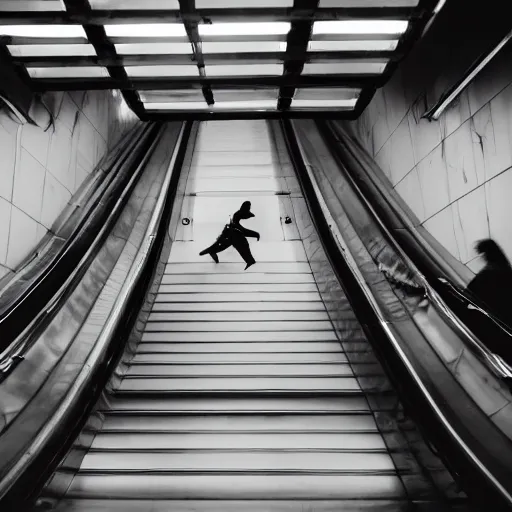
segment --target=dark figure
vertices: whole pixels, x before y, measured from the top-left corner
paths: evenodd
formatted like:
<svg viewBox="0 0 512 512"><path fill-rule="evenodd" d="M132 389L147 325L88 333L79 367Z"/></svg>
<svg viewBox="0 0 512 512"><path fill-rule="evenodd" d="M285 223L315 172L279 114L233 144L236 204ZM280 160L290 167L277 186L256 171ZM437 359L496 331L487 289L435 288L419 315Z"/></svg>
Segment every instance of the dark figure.
<svg viewBox="0 0 512 512"><path fill-rule="evenodd" d="M475 247L477 252L482 255L486 263L485 267L474 277L467 287L467 291L475 297L475 302L480 303L488 312L507 326L509 330L512 326L512 309L511 305L512 293L512 268L504 253L497 243L490 239L485 239L478 242ZM512 365L512 339L494 324L489 322L482 314L475 312L469 323L470 328L481 340L486 342L490 350L504 358L508 363Z"/></svg>
<svg viewBox="0 0 512 512"><path fill-rule="evenodd" d="M256 216L250 211L251 205L250 201L245 201L239 210L234 214L230 223L226 225L214 244L199 253L201 255L209 254L217 264L219 261L216 254L232 246L237 250L246 263L245 271L255 263L246 237L254 237L259 241L260 237L259 233L246 228L240 224L240 220L247 219Z"/></svg>

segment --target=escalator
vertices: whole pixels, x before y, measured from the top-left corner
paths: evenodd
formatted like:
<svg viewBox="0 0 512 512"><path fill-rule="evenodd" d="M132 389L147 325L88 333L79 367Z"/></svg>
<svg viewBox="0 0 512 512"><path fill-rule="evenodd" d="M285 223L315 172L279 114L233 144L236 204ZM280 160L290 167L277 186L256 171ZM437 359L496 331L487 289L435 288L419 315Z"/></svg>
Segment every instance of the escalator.
<svg viewBox="0 0 512 512"><path fill-rule="evenodd" d="M470 510L467 498L448 471L444 454L430 444L427 418L427 406L411 419L414 403L402 404L403 396L414 391L398 368L391 369L380 339L368 334L385 323L373 320L348 283L341 285L319 228L322 214L305 193L305 178L298 176L292 148L285 146L286 128L280 131L278 123L259 121L201 122L177 161L182 171L164 182L174 194L161 200L167 210L158 228L172 243L158 254L150 270L137 263L132 270L145 275L146 288L135 283L131 288L144 296L139 310L130 309L122 341L118 333L110 335L120 354L109 359L112 370L69 442L68 451L52 458L52 472L31 510L82 511L259 511ZM245 199L250 201L256 217L243 224L261 233L261 241L249 241L257 264L244 271L244 262L232 247L219 254L220 264L198 253L213 241L229 218Z"/></svg>

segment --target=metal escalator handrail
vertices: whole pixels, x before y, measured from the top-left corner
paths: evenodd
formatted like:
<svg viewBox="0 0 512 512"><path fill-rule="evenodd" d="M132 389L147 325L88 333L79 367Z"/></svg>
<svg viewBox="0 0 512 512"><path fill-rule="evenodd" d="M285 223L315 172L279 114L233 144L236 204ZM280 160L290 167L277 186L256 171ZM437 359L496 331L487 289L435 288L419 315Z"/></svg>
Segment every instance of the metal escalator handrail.
<svg viewBox="0 0 512 512"><path fill-rule="evenodd" d="M455 327L465 343L483 364L496 376L503 379L512 378L512 367L499 356L488 349L486 345L479 340L464 323L450 308L439 293L430 283L429 279L424 275L391 233L386 224L376 212L374 207L348 170L345 175L365 206L371 213L374 220L385 235L388 242L400 256L406 265L415 275L420 282L431 302L442 315L446 319ZM449 280L445 278L447 283L462 296L469 303L473 303L466 295L462 293ZM493 317L475 304L475 309L479 310L493 321ZM509 332L496 322L493 322L501 331L510 336ZM334 148L333 155L337 156Z"/></svg>
<svg viewBox="0 0 512 512"><path fill-rule="evenodd" d="M92 260L99 251L104 240L114 225L133 189L143 172L146 164L159 141L162 131L156 136L148 150L135 170L131 175L127 184L108 213L108 218L99 230L95 232L95 236L78 263L43 309L30 322L19 336L12 341L0 355L0 383L13 368L23 360L25 354L34 344L51 319L71 293L88 268ZM65 256L65 251L60 256Z"/></svg>
<svg viewBox="0 0 512 512"><path fill-rule="evenodd" d="M103 357L112 341L114 334L123 318L131 296L144 272L146 264L156 237L177 159L180 152L186 128L184 123L180 131L173 154L162 185L159 195L144 236L144 240L139 249L131 266L126 279L115 301L112 311L95 344L80 372L57 409L32 442L26 452L8 472L0 482L0 500L3 498L16 481L26 470L32 461L48 442L54 432L63 421L79 395L91 384L91 377L96 369L101 363Z"/></svg>
<svg viewBox="0 0 512 512"><path fill-rule="evenodd" d="M509 506L512 506L512 495L488 469L453 427L448 419L439 406L398 341L385 318L382 310L361 273L332 216L324 200L315 177L306 163L305 154L296 134L295 129L289 120L282 120L285 132L290 131L294 140L303 171L312 185L314 196L320 208L334 240L344 261L357 282L387 339L390 343L411 378L437 418L451 438L461 449L467 457L492 484Z"/></svg>
<svg viewBox="0 0 512 512"><path fill-rule="evenodd" d="M2 359L2 353L9 348L28 326L35 315L45 308L46 302L62 287L64 279L75 266L89 244L110 214L107 202L113 202L118 194L117 189L126 184L130 177L129 173L122 170L130 156L123 155L119 162L114 164L111 174L104 185L97 188L92 192L90 208L80 216L79 220L72 229L69 237L55 255L50 257L30 282L28 287L19 286L19 291L13 290L13 296L0 312L0 329L2 333L0 344L0 359ZM138 152L145 148L155 128L150 127L138 137L135 148ZM126 155L129 155L130 148L126 148ZM130 165L136 164L139 156ZM76 222L75 218L70 222Z"/></svg>

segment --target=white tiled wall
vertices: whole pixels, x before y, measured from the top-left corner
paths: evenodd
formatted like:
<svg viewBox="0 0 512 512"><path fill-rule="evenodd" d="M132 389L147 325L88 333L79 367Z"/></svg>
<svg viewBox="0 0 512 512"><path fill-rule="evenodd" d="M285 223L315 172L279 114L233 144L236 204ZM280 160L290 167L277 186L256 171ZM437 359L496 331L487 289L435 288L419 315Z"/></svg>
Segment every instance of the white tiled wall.
<svg viewBox="0 0 512 512"><path fill-rule="evenodd" d="M497 60L491 62L438 121L429 122L421 117L425 110L424 102L405 89L399 70L385 87L378 90L373 100L359 119L350 128L379 165L392 184L426 228L456 257L474 271L478 270L473 246L476 240L491 236L500 244L512 261L512 145L512 68Z"/></svg>
<svg viewBox="0 0 512 512"><path fill-rule="evenodd" d="M81 91L70 93L46 93L42 99L54 118L54 124L46 130L30 124L21 124L6 110L0 110L0 277L15 269L31 252L53 224L72 196L104 156L138 120L122 100L118 91Z"/></svg>

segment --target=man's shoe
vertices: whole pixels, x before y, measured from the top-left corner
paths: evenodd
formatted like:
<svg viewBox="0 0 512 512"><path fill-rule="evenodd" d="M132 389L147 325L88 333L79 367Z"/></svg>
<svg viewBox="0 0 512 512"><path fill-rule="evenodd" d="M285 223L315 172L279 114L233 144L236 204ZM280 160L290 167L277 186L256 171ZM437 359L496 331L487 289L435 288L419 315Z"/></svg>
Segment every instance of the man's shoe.
<svg viewBox="0 0 512 512"><path fill-rule="evenodd" d="M215 263L219 263L219 261L218 257L216 253L211 252L209 253L212 258L215 262Z"/></svg>
<svg viewBox="0 0 512 512"><path fill-rule="evenodd" d="M248 262L244 270L246 270L257 262L254 262L256 261L249 263Z"/></svg>

